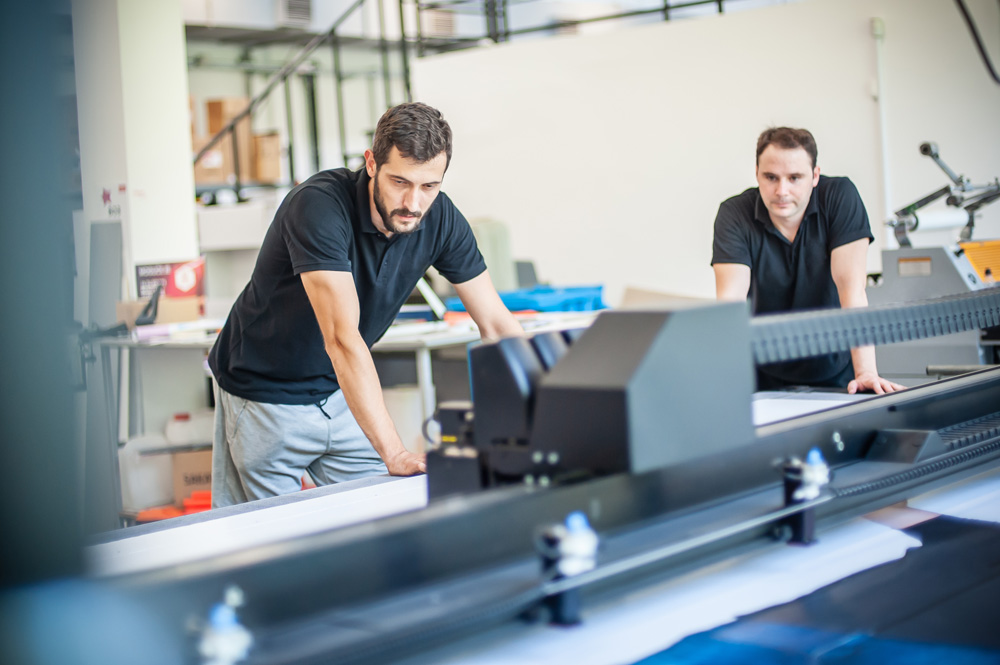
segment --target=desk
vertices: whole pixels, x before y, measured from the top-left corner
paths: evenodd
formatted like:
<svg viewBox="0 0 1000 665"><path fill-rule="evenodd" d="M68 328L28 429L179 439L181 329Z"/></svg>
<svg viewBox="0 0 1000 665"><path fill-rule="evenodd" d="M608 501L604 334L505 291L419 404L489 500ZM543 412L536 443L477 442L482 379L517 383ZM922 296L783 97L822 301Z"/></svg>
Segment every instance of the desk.
<svg viewBox="0 0 1000 665"><path fill-rule="evenodd" d="M479 330L470 322L450 324L441 322L404 324L392 327L372 348L372 352L410 352L415 353L418 385L421 397L423 420L433 417L437 404L431 364L431 350L466 345L480 340ZM598 312L549 312L517 317L527 332L532 333L545 331L590 326Z"/></svg>
<svg viewBox="0 0 1000 665"><path fill-rule="evenodd" d="M468 324L453 326L441 323L417 324L402 324L389 330L372 348L373 353L385 352L389 353L398 352L413 353L415 357L418 389L420 394L422 421L432 418L436 409L436 391L433 378L431 356L432 350L465 345L478 341L480 337L478 329Z"/></svg>
<svg viewBox="0 0 1000 665"><path fill-rule="evenodd" d="M122 338L100 339L102 364L106 393L106 408L115 443L122 446L131 435L144 432L144 419L139 411L137 424L130 421L130 409L133 404L142 404L143 392L142 385L131 385L128 372L132 355L151 350L198 350L206 354L215 342L214 334L184 339L163 339L137 340ZM409 352L415 355L418 382L422 403L422 413L425 418L432 417L436 406L430 354L432 350L452 346L465 345L480 338L477 331L464 326L454 330L436 330L432 332L413 331L406 334L397 334L379 341L372 349L373 353L384 352ZM115 381L112 369L112 350L117 353L119 379Z"/></svg>
<svg viewBox="0 0 1000 665"><path fill-rule="evenodd" d="M433 417L436 407L436 400L431 358L432 350L465 345L480 340L480 334L472 321L449 324L441 322L404 324L392 327L372 348L372 353L414 353L417 372L417 381L421 397L421 412L424 420ZM139 351L151 349L200 350L207 352L215 342L215 335L139 340L120 338L106 338L99 340L107 399L108 417L113 429L118 426L117 444L124 443L131 432L122 430L130 425L127 420L129 391L141 400L143 387L119 391L115 385L120 387L128 361L128 351ZM530 332L588 326L596 316L596 312L555 312L534 314L520 318L523 326ZM118 385L114 382L111 369L111 350L116 350L120 364ZM137 430L142 432L143 426L141 418Z"/></svg>

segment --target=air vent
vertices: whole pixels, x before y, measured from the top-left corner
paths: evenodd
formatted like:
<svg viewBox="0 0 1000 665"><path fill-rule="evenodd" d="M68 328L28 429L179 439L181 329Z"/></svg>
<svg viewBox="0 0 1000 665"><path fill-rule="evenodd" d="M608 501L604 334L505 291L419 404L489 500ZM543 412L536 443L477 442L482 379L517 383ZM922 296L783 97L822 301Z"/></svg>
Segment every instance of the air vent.
<svg viewBox="0 0 1000 665"><path fill-rule="evenodd" d="M278 0L277 5L277 13L276 22L278 26L302 28L307 28L311 25L312 19L312 0Z"/></svg>

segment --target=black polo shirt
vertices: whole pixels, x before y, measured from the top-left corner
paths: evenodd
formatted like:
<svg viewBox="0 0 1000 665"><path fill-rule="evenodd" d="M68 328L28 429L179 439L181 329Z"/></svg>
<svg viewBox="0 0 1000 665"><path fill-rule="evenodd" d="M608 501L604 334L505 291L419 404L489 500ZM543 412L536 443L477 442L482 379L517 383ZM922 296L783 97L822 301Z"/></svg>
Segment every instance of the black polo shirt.
<svg viewBox="0 0 1000 665"><path fill-rule="evenodd" d="M352 272L360 306L359 331L369 348L383 335L427 268L433 265L451 283L462 283L479 275L487 268L468 223L444 192L439 194L424 216L421 227L413 234L384 237L371 222L367 171L363 168L353 173L344 168L320 172L292 190L282 202L265 236L250 282L238 297L209 356L209 364L220 386L229 393L254 401L283 404L310 404L322 401L339 387L314 313L299 276L304 272L323 270Z"/></svg>
<svg viewBox="0 0 1000 665"><path fill-rule="evenodd" d="M789 242L774 225L757 188L752 188L721 203L715 223L712 264L735 263L750 266L751 284L749 296L754 314L762 314L839 307L839 297L831 272L830 256L833 249L862 238L873 239L867 214L857 189L848 178L820 176L819 183L813 190L800 227L793 242ZM854 377L849 351L830 355L758 367L758 389L774 389L782 384L844 387Z"/></svg>

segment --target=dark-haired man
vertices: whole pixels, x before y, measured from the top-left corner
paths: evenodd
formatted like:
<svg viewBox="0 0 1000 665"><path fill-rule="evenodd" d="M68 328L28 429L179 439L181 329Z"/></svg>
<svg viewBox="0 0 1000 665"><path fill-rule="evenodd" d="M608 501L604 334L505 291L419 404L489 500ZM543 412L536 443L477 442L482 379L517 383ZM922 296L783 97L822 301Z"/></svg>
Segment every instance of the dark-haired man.
<svg viewBox="0 0 1000 665"><path fill-rule="evenodd" d="M452 154L451 128L437 110L417 102L389 108L377 124L372 149L365 152L365 167L355 172L343 168L320 172L292 190L279 207L264 240L250 282L238 298L208 359L219 386L213 447L213 507L294 492L306 470L321 485L377 474L412 475L426 470L424 456L406 451L387 411L369 348L383 335L420 278L431 264L451 282L485 339L522 334L520 325L504 306L492 284L469 224L440 188Z"/></svg>
<svg viewBox="0 0 1000 665"><path fill-rule="evenodd" d="M821 308L866 306L866 253L872 236L866 210L855 186L848 178L820 176L815 139L807 130L781 127L766 129L758 139L756 176L759 185L721 203L715 223L712 264L715 274L717 299L738 301L750 298L754 314ZM903 388L877 375L874 347L861 347L852 351L757 367L757 390L774 390L799 385L846 388L849 393L869 390L881 394Z"/></svg>

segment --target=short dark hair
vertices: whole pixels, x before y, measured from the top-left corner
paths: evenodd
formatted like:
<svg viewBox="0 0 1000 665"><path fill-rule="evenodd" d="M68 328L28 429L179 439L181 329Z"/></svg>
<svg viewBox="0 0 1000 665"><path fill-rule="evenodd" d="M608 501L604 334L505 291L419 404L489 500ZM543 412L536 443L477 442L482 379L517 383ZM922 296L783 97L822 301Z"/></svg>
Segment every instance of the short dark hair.
<svg viewBox="0 0 1000 665"><path fill-rule="evenodd" d="M758 139L756 155L758 165L760 156L769 145L773 144L783 149L792 149L803 148L811 158L813 168L816 168L818 151L814 137L808 130L785 127L771 127L762 132Z"/></svg>
<svg viewBox="0 0 1000 665"><path fill-rule="evenodd" d="M400 104L387 110L378 121L373 140L372 151L377 167L386 162L394 145L403 157L423 163L431 160L443 152L446 154L446 170L452 156L452 133L449 125L438 110L423 103L413 102Z"/></svg>

